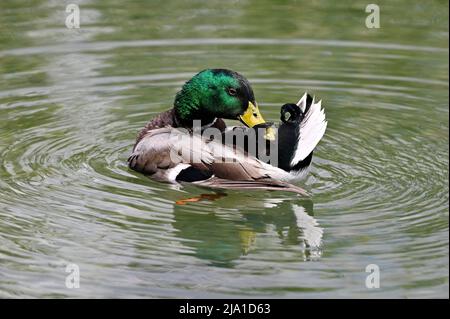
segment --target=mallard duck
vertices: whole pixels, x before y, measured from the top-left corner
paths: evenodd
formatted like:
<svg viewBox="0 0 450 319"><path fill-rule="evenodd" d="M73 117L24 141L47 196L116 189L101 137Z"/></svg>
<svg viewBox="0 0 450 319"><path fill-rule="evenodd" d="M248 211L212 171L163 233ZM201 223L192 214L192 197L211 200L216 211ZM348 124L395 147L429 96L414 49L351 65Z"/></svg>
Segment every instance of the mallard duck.
<svg viewBox="0 0 450 319"><path fill-rule="evenodd" d="M265 121L258 108L251 85L245 77L234 71L223 69L207 69L197 74L184 84L176 95L173 108L161 113L145 125L139 133L131 155L128 159L128 164L131 169L145 174L157 180L175 183L188 182L203 186L218 188L283 190L308 195L303 189L288 182L299 180L310 165L314 149L324 134L327 124L321 102L315 103L312 97L306 93L296 104L286 104L281 107L281 123L278 129L278 138L275 138L273 126ZM212 138L210 134L206 137L200 133L210 129L216 129L225 136L231 132L242 131L246 133L252 130L264 133L264 139L267 145L278 146L277 165L272 165L249 153L247 149L225 143L220 137ZM247 126L227 127L223 119L238 120ZM194 130L193 121L199 122L200 130Z"/></svg>

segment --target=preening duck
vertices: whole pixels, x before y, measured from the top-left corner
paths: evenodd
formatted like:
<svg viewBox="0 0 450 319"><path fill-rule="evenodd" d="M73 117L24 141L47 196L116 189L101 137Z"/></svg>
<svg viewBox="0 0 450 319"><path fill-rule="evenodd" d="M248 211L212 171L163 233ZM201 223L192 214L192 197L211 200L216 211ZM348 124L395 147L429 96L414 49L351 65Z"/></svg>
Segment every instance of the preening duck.
<svg viewBox="0 0 450 319"><path fill-rule="evenodd" d="M281 107L281 120L276 137L274 127L264 120L258 108L251 85L241 74L225 69L207 69L197 74L187 82L176 95L173 108L158 115L145 126L139 133L131 155L127 160L130 168L158 180L175 183L186 182L216 188L283 190L306 195L304 189L288 183L299 179L310 165L313 151L325 133L327 122L320 102L316 103L310 95L306 94L295 104L286 104ZM248 142L244 147L231 138L231 144L226 137L240 131L249 136L253 133L257 140L262 140L272 153L264 151L264 155L273 155L269 163L248 150ZM223 119L240 120L246 127L227 128Z"/></svg>

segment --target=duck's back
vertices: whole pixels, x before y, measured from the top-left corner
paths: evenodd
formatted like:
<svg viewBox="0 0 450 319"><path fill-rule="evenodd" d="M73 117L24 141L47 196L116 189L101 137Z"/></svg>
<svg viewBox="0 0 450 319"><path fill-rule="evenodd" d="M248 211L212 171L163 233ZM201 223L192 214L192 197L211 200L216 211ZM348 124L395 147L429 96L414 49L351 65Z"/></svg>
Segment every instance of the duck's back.
<svg viewBox="0 0 450 319"><path fill-rule="evenodd" d="M160 128L167 127L172 127L176 128L178 127L182 127L176 117L175 109L172 108L159 114L154 118L148 122L145 126L139 133L134 146L133 151L136 146L149 131ZM211 126L216 128L223 132L225 131L226 125L222 118L217 118Z"/></svg>
<svg viewBox="0 0 450 319"><path fill-rule="evenodd" d="M157 115L156 117L151 120L142 128L137 137L133 150L136 146L148 132L154 129L161 128L167 126L169 126L176 127L174 109L170 109Z"/></svg>

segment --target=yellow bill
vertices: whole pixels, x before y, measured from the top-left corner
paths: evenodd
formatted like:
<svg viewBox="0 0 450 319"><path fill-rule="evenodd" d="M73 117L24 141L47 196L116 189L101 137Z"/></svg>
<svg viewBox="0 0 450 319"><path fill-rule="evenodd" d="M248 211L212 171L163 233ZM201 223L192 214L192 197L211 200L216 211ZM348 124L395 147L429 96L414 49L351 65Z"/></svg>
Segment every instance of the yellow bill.
<svg viewBox="0 0 450 319"><path fill-rule="evenodd" d="M246 125L251 128L257 125L266 123L260 112L257 103L255 106L251 101L250 103L249 101L247 110L243 114L239 116L239 119ZM273 128L271 127L267 127L265 133L264 138L270 140L275 140L275 132Z"/></svg>

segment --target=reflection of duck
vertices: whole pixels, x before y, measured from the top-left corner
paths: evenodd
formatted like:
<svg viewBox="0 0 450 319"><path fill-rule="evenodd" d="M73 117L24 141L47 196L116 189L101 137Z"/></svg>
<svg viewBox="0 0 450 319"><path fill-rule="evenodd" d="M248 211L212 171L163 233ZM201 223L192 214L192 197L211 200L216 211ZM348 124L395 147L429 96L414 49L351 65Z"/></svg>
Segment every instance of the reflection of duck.
<svg viewBox="0 0 450 319"><path fill-rule="evenodd" d="M278 167L264 162L256 157L251 156L235 145L223 146L221 137L226 136L226 125L222 119L238 119L251 128L263 128L266 144L274 143L273 128L266 124L258 109L251 86L245 78L236 72L222 69L209 69L199 73L186 83L175 98L174 108L160 114L145 126L138 136L133 152L128 160L129 167L159 180L175 182L194 182L200 185L222 188L284 190L306 195L302 189L286 182L298 177L311 162L312 152L324 134L326 126L325 116L320 104L313 101L309 95L305 95L297 104L285 104L280 111L282 115L278 141L279 163ZM200 132L213 128L224 134L218 138L202 137L194 131L193 121L197 120L201 122Z"/></svg>
<svg viewBox="0 0 450 319"><path fill-rule="evenodd" d="M220 204L220 208L215 209L211 207L212 212L208 213L191 212L184 206L174 205L174 220L173 227L177 230L176 234L182 240L183 244L193 249L193 254L200 259L206 259L216 266L233 267L233 261L238 259L243 255L251 254L258 244L258 234L270 233L274 231L274 235L279 238L279 244L303 247L304 259L308 260L320 256L320 249L322 237L322 229L311 215L313 204L310 200L304 200L297 204L292 204L292 198L251 198L233 192L216 201ZM244 202L249 209L244 212L235 209L239 202Z"/></svg>

